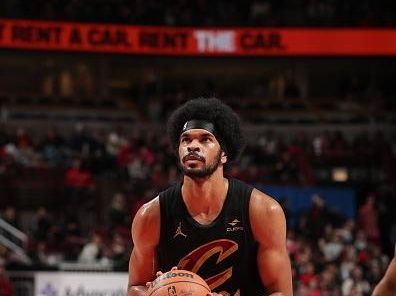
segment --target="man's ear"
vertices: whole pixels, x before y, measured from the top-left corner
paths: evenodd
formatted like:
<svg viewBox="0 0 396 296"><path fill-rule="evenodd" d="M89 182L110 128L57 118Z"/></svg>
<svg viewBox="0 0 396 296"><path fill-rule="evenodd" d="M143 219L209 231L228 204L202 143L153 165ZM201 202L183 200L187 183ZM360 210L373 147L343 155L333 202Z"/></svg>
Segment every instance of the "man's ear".
<svg viewBox="0 0 396 296"><path fill-rule="evenodd" d="M224 165L227 161L227 156L223 150L221 153L221 161Z"/></svg>

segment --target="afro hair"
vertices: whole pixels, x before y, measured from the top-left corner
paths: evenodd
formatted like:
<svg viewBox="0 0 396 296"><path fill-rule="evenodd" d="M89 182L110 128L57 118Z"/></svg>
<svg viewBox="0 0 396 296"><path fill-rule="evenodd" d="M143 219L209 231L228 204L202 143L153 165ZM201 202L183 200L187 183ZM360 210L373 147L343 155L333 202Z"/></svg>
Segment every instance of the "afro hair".
<svg viewBox="0 0 396 296"><path fill-rule="evenodd" d="M241 132L240 124L240 120L237 114L232 109L217 98L198 98L187 101L170 115L167 126L167 131L174 149L177 150L179 145L179 141L182 129L185 123L190 120L205 120L213 123L216 131L216 136L222 148L225 152L229 161L233 161L237 160L244 146L244 139Z"/></svg>

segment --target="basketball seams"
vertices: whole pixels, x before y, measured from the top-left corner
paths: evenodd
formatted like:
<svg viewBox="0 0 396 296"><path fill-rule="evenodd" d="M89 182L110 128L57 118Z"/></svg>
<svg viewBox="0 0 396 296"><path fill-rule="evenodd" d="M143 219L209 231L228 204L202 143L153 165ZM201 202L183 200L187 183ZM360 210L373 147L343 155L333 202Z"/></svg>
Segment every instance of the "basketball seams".
<svg viewBox="0 0 396 296"><path fill-rule="evenodd" d="M197 282L184 280L179 280L181 281L176 281L170 282L155 289L149 294L146 296L150 296L159 289L163 287L165 287L173 284L180 283L190 283L198 285L204 288L210 293L211 291L204 285Z"/></svg>

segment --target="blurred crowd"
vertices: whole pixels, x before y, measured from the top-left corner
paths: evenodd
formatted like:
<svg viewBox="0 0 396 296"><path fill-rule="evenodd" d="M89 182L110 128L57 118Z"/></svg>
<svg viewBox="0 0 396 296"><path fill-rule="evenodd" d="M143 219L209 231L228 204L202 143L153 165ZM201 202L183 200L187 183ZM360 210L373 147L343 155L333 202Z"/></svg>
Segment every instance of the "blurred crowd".
<svg viewBox="0 0 396 296"><path fill-rule="evenodd" d="M389 258L382 252L380 247L375 241L368 239L369 235L359 224L361 213L358 220L345 220L336 224L323 221L327 218L320 215L321 209L314 206L306 214L300 217L299 223L295 229L289 229L287 243L292 262L296 295L371 295L372 289L382 276L389 262ZM312 228L322 233L309 233ZM320 226L311 227L312 223L319 223Z"/></svg>
<svg viewBox="0 0 396 296"><path fill-rule="evenodd" d="M176 166L176 157L163 130L141 130L136 128L128 132L122 129L105 130L91 130L78 124L72 132L62 133L53 129L39 133L20 128L13 132L3 128L0 133L0 186L4 186L4 179L10 181L10 176L19 179L23 170L36 169L34 174L42 170L50 170L49 175L40 181L42 186L48 186L53 171L61 171L62 184L59 189L60 196L51 198L56 200L56 206L43 204L26 216L26 209L21 209L10 199L3 201L2 219L28 234L29 239L25 247L31 262L22 261L7 248L0 248L1 263L11 269L37 269L57 270L62 262L72 262L80 264L93 264L119 271L127 270L131 247L130 228L132 218L140 206L166 187L180 179L180 174ZM396 154L396 142L394 138L381 132L346 135L341 132L321 132L315 135L303 133L293 133L288 136L269 130L257 137L251 138L238 164L230 167L228 174L253 184L311 185L320 184L316 171L317 167L331 167L335 165L374 167L380 170L380 179L366 180L373 192L367 192L357 200L358 214L356 219L349 219L331 211L319 195L313 196L311 207L297 213L282 203L289 222L288 246L292 261L296 295L369 295L374 285L382 275L388 263L392 244L396 236L396 228L393 216L396 209L393 168ZM99 188L105 180L114 180L113 194L107 203L102 205ZM98 206L102 206L102 218L94 215Z"/></svg>
<svg viewBox="0 0 396 296"><path fill-rule="evenodd" d="M28 234L29 240L24 246L30 261L23 260L6 248L0 245L0 295L12 295L12 285L6 275L6 269L28 269L57 270L62 262L106 265L117 271L127 271L131 247L130 226L133 217L139 207L169 185L180 179L176 158L163 131L133 129L91 130L78 124L73 132L66 133L52 129L38 133L22 128L11 131L6 127L0 127L0 189L4 189L4 182L13 182L24 169L35 169L59 172L62 180L61 195L57 206L42 204L29 212L18 207L7 194L16 195L9 185L2 195L0 216L4 221ZM330 169L335 166L365 168L372 169L361 182L373 191L358 192L357 218L349 219L331 211L320 196L314 194L311 206L297 213L282 203L289 222L287 237L287 245L292 261L295 294L305 296L369 295L385 271L396 239L395 212L395 185L396 135L384 135L381 131L356 133L352 136L339 132L328 131L309 135L303 132L285 136L267 130L249 142L238 164L230 168L228 174L252 184L268 183L286 185L320 185L323 181L320 175L331 175ZM392 27L396 25L396 1L287 0L216 1L94 0L2 0L0 4L0 17L62 21L95 22L142 25L195 26L356 27ZM121 96L133 99L134 108L150 122L161 122L174 107L187 97L194 97L196 93L232 98L229 104L242 113L246 110L248 120L258 121L252 115L253 110L301 109L308 110L308 106L319 104L317 100L304 100L314 95L315 89L308 90L308 82L287 71L279 71L261 79L251 80L248 85L231 82L226 85L217 85L209 78L194 84L190 81L181 81L179 76L174 84L164 80L166 73L146 68L138 83L129 87ZM334 100L325 100L322 107L327 110L366 112L370 110L391 110L395 109L393 80L365 81L354 75L338 78L342 83L334 88ZM101 97L107 96L94 88L102 84L95 75L98 71L85 65L74 68L69 65L57 69L43 69L44 74L27 77L18 74L20 80L31 81L43 98L62 97L68 98ZM117 190L112 190L107 203L99 205L99 187L104 179L113 180ZM15 77L5 78L18 71L4 71L2 90L14 84L19 92L21 83ZM124 109L125 104L116 100L105 101L107 107L119 104ZM78 107L96 105L93 99L78 103ZM319 97L328 92L328 87L316 91ZM95 214L98 206L104 206L99 217ZM367 174L356 169L355 175ZM33 77L44 77L40 83ZM1 118L7 115L3 108ZM250 97L244 101L239 97Z"/></svg>
<svg viewBox="0 0 396 296"><path fill-rule="evenodd" d="M226 74L216 76L205 74L209 69L204 70L202 75L196 76L188 74L185 70L198 65L191 60L186 62L184 69L172 70L162 65L137 68L132 58L119 65L113 61L77 62L64 63L63 59L54 58L41 65L32 64L35 69L13 76L6 73L21 73L18 67L5 65L0 80L0 120L5 122L22 109L25 113L32 112L32 119L37 119L36 110L48 118L54 117L58 114L70 116L65 109L74 110L100 111L107 114L114 112L114 117L122 112L125 116L147 122L163 122L173 110L187 99L202 96L209 97L214 96L222 98L247 122L262 123L273 116L291 120L302 119L313 122L327 122L335 118L348 123L379 121L386 121L390 114L396 110L396 93L393 85L394 67L393 63L376 62L375 66L369 65L360 69L358 63L349 64L335 63L338 70L328 71L318 65L311 65L306 71L300 71L293 60L284 70L264 63L251 70L244 60L231 66L223 65ZM202 66L213 67L210 60L202 61ZM346 74L343 69L351 67L354 73ZM233 67L238 67L242 73L235 73ZM118 72L123 73L123 78L113 74ZM101 62L107 65L100 67ZM153 63L147 59L147 64ZM120 83L120 88L114 87ZM172 74L180 71L179 75ZM52 109L58 112L51 113Z"/></svg>
<svg viewBox="0 0 396 296"><path fill-rule="evenodd" d="M300 216L296 228L288 230L288 248L291 255L295 282L296 295L371 295L372 289L382 276L390 259L382 252L378 241L362 223L362 219L369 217L365 214L365 204L360 207L357 220L349 219L331 221L325 206L322 201L313 199L312 207ZM376 217L376 212L372 210L370 217Z"/></svg>
<svg viewBox="0 0 396 296"><path fill-rule="evenodd" d="M0 129L0 176L11 172L16 168L58 168L63 170L66 188L95 188L95 176L104 176L123 181L131 182L140 188L160 190L172 183L178 178L177 161L166 134L161 127L146 129L135 128L131 131L126 131L121 128L110 130L88 129L78 123L74 130L66 135L54 129L39 132L28 131L24 128L18 128L15 133L5 129ZM251 137L249 135L246 148L237 166L231 166L229 174L252 183L272 183L306 185L320 184L316 171L318 167L331 168L335 166L349 167L354 166L364 166L378 169L381 176L375 179L367 179L368 182L390 182L395 178L393 169L396 153L396 134L385 134L380 130L370 133L366 131L351 135L346 135L340 131L324 131L309 135L303 131L290 133L289 135L281 134L268 130Z"/></svg>
<svg viewBox="0 0 396 296"><path fill-rule="evenodd" d="M391 253L385 253L380 243L379 211L376 206L376 195L370 194L366 197L364 203L360 205L356 219L349 219L332 211L321 196L315 194L309 207L295 214L296 224L288 226L287 239L287 246L291 259L295 294L301 296L340 295L370 295L375 284L379 281L388 265ZM40 207L36 210L26 231L30 237L28 252L32 262L23 265L5 249L0 249L0 268L6 266L10 269L26 269L57 270L61 262L73 262L86 265L93 264L104 266L111 264L113 270L126 272L132 243L129 232L131 221L141 203L128 197L124 193L116 192L113 197L106 213L106 223L97 225L90 232L84 233L82 225L85 221L77 216ZM2 213L2 218L14 226L19 227L19 210L8 206ZM289 222L290 209L284 207ZM0 285L7 287L6 281ZM9 281L7 286L11 289Z"/></svg>
<svg viewBox="0 0 396 296"><path fill-rule="evenodd" d="M167 72L159 68L146 68L139 83L134 83L126 92L126 97L131 96L135 109L144 119L156 122L166 119L171 111L185 101L185 98L193 98L199 96L227 98L227 103L247 121L254 123L263 122L268 112L291 112L296 111L309 112L316 115L321 120L325 120L319 113L343 112L356 115L361 118L375 118L376 115L396 109L395 99L396 93L389 75L380 76L363 74L358 72L351 74L338 73L335 77L330 74L318 74L319 78L312 74L302 74L291 67L283 70L279 69L272 69L265 74L259 74L247 71L242 77L238 75L226 77L225 81L203 76L199 78L178 77L175 81L167 79ZM78 95L76 92L71 95Z"/></svg>
<svg viewBox="0 0 396 296"><path fill-rule="evenodd" d="M65 20L95 22L126 23L148 25L197 26L250 26L255 25L278 26L395 26L395 6L394 1L388 0L379 2L367 0L363 1L319 0L291 0L275 1L271 0L229 1L222 0L214 2L206 0L192 1L179 0L175 1L135 0L118 0L114 1L106 0L55 0L51 1L39 0L28 1L24 0L5 0L0 3L0 16L52 20Z"/></svg>

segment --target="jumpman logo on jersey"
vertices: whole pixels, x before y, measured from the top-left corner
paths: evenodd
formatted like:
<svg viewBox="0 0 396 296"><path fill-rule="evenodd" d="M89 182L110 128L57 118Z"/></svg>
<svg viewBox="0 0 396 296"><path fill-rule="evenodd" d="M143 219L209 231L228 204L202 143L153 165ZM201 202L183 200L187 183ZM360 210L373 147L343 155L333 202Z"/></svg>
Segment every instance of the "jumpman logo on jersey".
<svg viewBox="0 0 396 296"><path fill-rule="evenodd" d="M186 238L188 236L182 232L181 227L181 222L179 222L179 226L177 228L173 237L174 238L175 238L179 235L180 235Z"/></svg>

